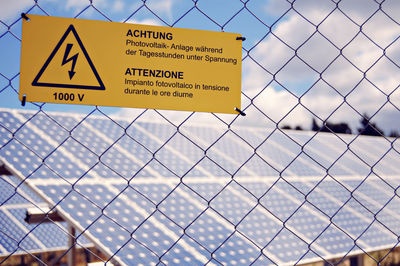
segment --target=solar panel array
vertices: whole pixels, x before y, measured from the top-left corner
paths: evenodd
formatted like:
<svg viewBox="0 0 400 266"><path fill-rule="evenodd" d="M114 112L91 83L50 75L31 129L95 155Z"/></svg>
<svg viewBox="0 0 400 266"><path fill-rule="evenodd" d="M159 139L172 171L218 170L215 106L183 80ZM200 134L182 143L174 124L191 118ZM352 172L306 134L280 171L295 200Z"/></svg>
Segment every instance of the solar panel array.
<svg viewBox="0 0 400 266"><path fill-rule="evenodd" d="M38 208L44 210L49 206L29 188L17 178L13 176L0 175L0 265L11 255L31 254L65 250L69 250L68 239L68 230L66 222L56 223L50 223L30 224L26 223L25 219L27 210L33 208ZM86 239L81 244L88 247L89 243Z"/></svg>
<svg viewBox="0 0 400 266"><path fill-rule="evenodd" d="M166 123L147 121L145 115L134 121L122 118L109 118L102 116L70 114L2 109L0 113L0 159L11 171L36 192L51 206L55 206L62 216L79 230L78 241L85 235L114 262L125 265L184 264L197 265L212 264L245 265L252 264L259 265L304 263L343 257L349 255L397 247L400 231L400 201L397 189L400 185L398 142L391 143L384 138L271 129L234 126L228 129L225 124L201 125L189 120L179 127ZM27 238L17 244L20 248L37 243ZM10 233L16 239L22 232L12 229ZM3 204L0 214L10 216Z"/></svg>

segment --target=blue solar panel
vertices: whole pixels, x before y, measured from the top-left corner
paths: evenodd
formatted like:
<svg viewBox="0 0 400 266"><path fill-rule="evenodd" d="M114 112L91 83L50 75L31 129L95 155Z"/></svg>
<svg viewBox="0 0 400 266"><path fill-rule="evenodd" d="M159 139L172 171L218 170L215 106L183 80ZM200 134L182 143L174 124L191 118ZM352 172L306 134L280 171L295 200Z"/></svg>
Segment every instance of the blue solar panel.
<svg viewBox="0 0 400 266"><path fill-rule="evenodd" d="M282 228L282 222L275 217L268 211L264 207L258 206L250 212L239 225L238 228L241 232L254 242L257 246L262 248L270 243ZM260 219L261 216L264 219Z"/></svg>
<svg viewBox="0 0 400 266"><path fill-rule="evenodd" d="M0 156L3 157L3 163L14 164L18 164L19 166L18 171L24 176L28 176L32 174L34 170L41 166L42 161L39 157L24 145L22 145L18 140L12 139L5 144L0 151Z"/></svg>
<svg viewBox="0 0 400 266"><path fill-rule="evenodd" d="M216 260L217 260L224 265L233 265L237 264L244 265L249 265L256 259L259 254L258 249L254 245L254 244L235 233L235 234L231 235L227 241L221 246L215 254Z"/></svg>
<svg viewBox="0 0 400 266"><path fill-rule="evenodd" d="M131 125L127 130L127 134L131 137L139 142L150 150L150 151L155 152L161 148L164 143L172 137L176 132L176 128L171 125L167 124L151 123L143 123L139 122ZM158 136L155 139L154 136Z"/></svg>
<svg viewBox="0 0 400 266"><path fill-rule="evenodd" d="M206 169L208 172L212 173L213 176L223 177L230 176L230 174L220 165L208 157L203 157L202 160L197 163L196 167L192 168L189 172L185 174L185 177L188 177L188 180L191 176L193 178L200 177L200 178L205 176L206 175L202 169Z"/></svg>
<svg viewBox="0 0 400 266"><path fill-rule="evenodd" d="M43 199L38 196L34 191L27 186L25 182L14 176L7 176L8 181L2 180L10 184L13 188L13 192L17 192L15 196L16 198L20 196L23 197L23 202L17 202L20 203L24 203L27 201L29 201L35 204L39 204L44 203ZM4 190L3 189L4 193L9 193ZM8 202L6 203L10 203L12 202Z"/></svg>
<svg viewBox="0 0 400 266"><path fill-rule="evenodd" d="M326 134L322 133L315 136L311 134L306 133L302 134L296 131L291 131L293 132L288 132L291 138L293 138L298 144L304 145L303 148L304 152L316 162L326 169L329 169L329 173L336 175L348 175L353 173L347 168L343 168L343 165L339 164L336 162L340 157L346 148L345 144L335 136L333 135L328 139L326 139Z"/></svg>
<svg viewBox="0 0 400 266"><path fill-rule="evenodd" d="M324 247L327 250L329 250L330 254L344 254L350 251L356 252L355 251L359 250L354 243L354 239L350 238L347 234L341 231L338 227L333 224L330 224L329 227L324 230L316 240L314 243L315 245Z"/></svg>
<svg viewBox="0 0 400 266"><path fill-rule="evenodd" d="M3 110L0 114L0 160L15 171L16 175L42 194L48 203L57 207L64 216L103 251L117 262L124 265L139 264L147 265L161 263L203 265L207 263L257 265L302 263L342 256L347 253L393 246L397 243L400 202L395 191L400 181L391 175L399 174L393 167L384 167L393 161L400 161L399 153L393 152L385 153L388 147L378 144L383 140L360 136L354 142L352 136L338 136L331 134L257 129L251 130L239 127L231 129L221 126L210 126L185 124L178 128L171 124L139 120L134 122L124 119L89 116L80 123L82 117L74 115ZM12 203L24 200L15 196L6 201L14 194L12 185L9 193L0 195L0 200ZM13 241L5 237L4 246L16 249ZM20 220L21 212L16 209L9 213ZM38 230L33 236L40 239L42 232ZM43 240L43 246L57 245ZM368 146L375 145L374 151L368 150ZM35 245L27 239L25 245ZM8 187L7 183L1 183L0 187ZM18 237L24 233L15 232Z"/></svg>
<svg viewBox="0 0 400 266"><path fill-rule="evenodd" d="M16 119L12 113L5 111L1 112L0 113L0 123L2 126L2 128L9 132L13 132L21 126L23 122Z"/></svg>
<svg viewBox="0 0 400 266"><path fill-rule="evenodd" d="M210 206L216 211L221 214L224 218L230 222L235 225L238 224L245 215L251 211L251 209L257 205L257 199L248 192L243 188L235 183L232 183L218 194L218 196L212 202ZM246 197L246 201L242 200Z"/></svg>
<svg viewBox="0 0 400 266"><path fill-rule="evenodd" d="M6 204L14 204L23 203L24 201L23 197L18 193L17 193L15 188L13 184L9 181L7 182L5 179L1 178L0 181L0 191L2 192L0 195L0 206Z"/></svg>
<svg viewBox="0 0 400 266"><path fill-rule="evenodd" d="M178 240L176 245L175 245L169 250L161 257L161 262L165 263L169 263L179 265L179 264L184 265L205 265L208 261L212 261L212 259L209 252L200 245L190 238L185 235L179 240ZM196 254L189 252L182 248L182 244L184 244L194 248L196 250Z"/></svg>
<svg viewBox="0 0 400 266"><path fill-rule="evenodd" d="M204 183L185 183L186 185L194 191L203 199L207 201L209 201L215 197L224 187L230 180L226 180L226 183L210 183L212 182Z"/></svg>
<svg viewBox="0 0 400 266"><path fill-rule="evenodd" d="M198 162L203 158L204 154L202 150L180 134L176 134L173 138L169 140L163 148L157 152L155 158L162 164L168 167L168 169L178 176L182 176L191 170L192 166ZM179 149L179 158L176 153Z"/></svg>

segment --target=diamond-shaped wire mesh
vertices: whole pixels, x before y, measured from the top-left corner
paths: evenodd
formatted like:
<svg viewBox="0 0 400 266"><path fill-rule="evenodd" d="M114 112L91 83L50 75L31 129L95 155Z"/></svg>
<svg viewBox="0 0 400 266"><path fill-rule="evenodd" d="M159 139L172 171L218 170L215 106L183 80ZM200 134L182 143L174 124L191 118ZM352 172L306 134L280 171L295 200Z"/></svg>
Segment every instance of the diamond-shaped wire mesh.
<svg viewBox="0 0 400 266"><path fill-rule="evenodd" d="M393 0L249 0L221 1L201 0L71 1L26 0L0 2L0 174L0 264L10 265L40 263L56 266L66 262L72 265L95 261L120 265L287 265L312 263L354 265L393 265L400 263L397 248L400 240L400 147L398 137L400 110L400 2ZM22 13L232 32L246 36L242 53L242 109L247 116L153 110L110 108L98 106L67 106L30 102L22 109L18 100ZM33 224L24 221L26 209L35 207L48 217ZM48 215L56 210L65 222L53 221ZM372 132L375 136L363 136Z"/></svg>

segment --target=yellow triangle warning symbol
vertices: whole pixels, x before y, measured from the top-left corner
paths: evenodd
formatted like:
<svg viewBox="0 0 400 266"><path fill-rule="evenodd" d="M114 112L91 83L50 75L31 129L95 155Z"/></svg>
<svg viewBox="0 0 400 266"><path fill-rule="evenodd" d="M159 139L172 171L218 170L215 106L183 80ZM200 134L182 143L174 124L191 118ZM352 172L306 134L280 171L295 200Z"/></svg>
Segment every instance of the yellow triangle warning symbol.
<svg viewBox="0 0 400 266"><path fill-rule="evenodd" d="M105 90L105 87L77 32L72 24L71 24L66 31L36 76L32 83L32 86L54 87L69 88L84 89Z"/></svg>

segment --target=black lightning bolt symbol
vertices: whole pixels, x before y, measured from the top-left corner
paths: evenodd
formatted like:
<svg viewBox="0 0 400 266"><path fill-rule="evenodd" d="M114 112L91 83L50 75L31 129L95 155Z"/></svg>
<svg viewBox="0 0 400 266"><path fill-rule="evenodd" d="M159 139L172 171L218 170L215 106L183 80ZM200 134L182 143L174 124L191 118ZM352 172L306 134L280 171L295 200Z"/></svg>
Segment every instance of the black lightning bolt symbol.
<svg viewBox="0 0 400 266"><path fill-rule="evenodd" d="M68 57L73 45L73 44L68 43L70 44L67 44L63 59L62 64L62 66L67 63L71 61L72 61L71 71L70 69L69 74L70 79L72 79L72 78L76 72L74 72L74 70L79 53L78 53L73 56L69 58Z"/></svg>

